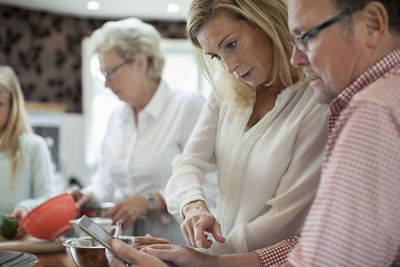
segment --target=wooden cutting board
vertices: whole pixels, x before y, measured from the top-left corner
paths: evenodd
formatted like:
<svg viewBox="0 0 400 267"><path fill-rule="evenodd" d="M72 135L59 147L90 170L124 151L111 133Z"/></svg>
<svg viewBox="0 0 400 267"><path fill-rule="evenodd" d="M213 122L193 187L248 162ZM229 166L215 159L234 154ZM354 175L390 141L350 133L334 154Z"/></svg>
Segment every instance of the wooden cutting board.
<svg viewBox="0 0 400 267"><path fill-rule="evenodd" d="M63 245L63 241L55 241L33 240L13 240L11 241L4 241L0 242L0 250L11 250L27 252L34 253L39 253L56 252L65 250L65 247Z"/></svg>

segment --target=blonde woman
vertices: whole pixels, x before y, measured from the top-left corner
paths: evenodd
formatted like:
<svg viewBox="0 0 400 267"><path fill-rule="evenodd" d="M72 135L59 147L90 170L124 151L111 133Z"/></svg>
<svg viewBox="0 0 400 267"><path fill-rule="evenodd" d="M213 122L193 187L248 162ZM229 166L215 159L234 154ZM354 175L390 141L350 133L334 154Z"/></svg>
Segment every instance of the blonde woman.
<svg viewBox="0 0 400 267"><path fill-rule="evenodd" d="M209 77L214 84L215 89L209 98L184 151L173 161L173 174L166 187L166 201L169 212L185 218L180 228L191 246L208 249L208 253L217 254L252 251L291 237L300 230L318 186L322 156L327 136L327 108L319 105L313 98L313 90L303 78L301 69L292 67L290 61L292 48L287 22L287 5L285 0L194 0L190 9L187 24L187 33L191 41L199 50ZM218 199L215 215L210 212L201 189L206 173L216 168L218 175ZM204 232L210 233L214 240L208 239Z"/></svg>
<svg viewBox="0 0 400 267"><path fill-rule="evenodd" d="M13 217L22 218L33 208L52 195L52 165L49 151L45 142L41 137L32 133L31 127L27 122L24 105L24 100L18 79L14 71L9 66L0 66L0 180L1 184L0 195L0 213L4 213L9 214Z"/></svg>
<svg viewBox="0 0 400 267"><path fill-rule="evenodd" d="M287 22L287 5L285 0L194 0L190 8L187 23L187 35L199 51L209 78L214 83L214 90L205 105L193 132L182 154L173 160L173 174L166 187L166 201L169 212L184 217L181 229L190 245L200 248L207 253L217 255L252 251L294 236L301 228L318 186L323 152L327 136L327 108L313 100L313 90L303 78L301 69L291 67L290 60L292 48ZM210 266L218 262L210 263L206 259L225 259L225 256L215 257L185 248L165 245L165 250L144 249L149 253L178 266L190 266L198 264ZM210 213L201 188L206 173L216 169L218 174L218 195L216 213ZM113 247L119 257L144 264L137 266L166 266L146 254L138 253L115 241ZM117 259L114 266L121 266ZM232 263L223 263L222 266L228 266ZM197 262L200 254L203 260Z"/></svg>

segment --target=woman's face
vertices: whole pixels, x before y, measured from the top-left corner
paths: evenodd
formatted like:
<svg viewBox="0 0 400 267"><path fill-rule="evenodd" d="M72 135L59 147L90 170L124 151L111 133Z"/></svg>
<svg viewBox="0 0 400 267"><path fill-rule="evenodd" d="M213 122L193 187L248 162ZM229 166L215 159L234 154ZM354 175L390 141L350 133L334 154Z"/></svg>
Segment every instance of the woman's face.
<svg viewBox="0 0 400 267"><path fill-rule="evenodd" d="M272 42L268 35L260 28L252 25L244 19L240 20L232 18L226 11L220 11L210 20L203 25L197 35L197 38L204 52L209 55L212 59L218 60L224 69L239 79L254 87L262 85L267 79L273 67Z"/></svg>
<svg viewBox="0 0 400 267"><path fill-rule="evenodd" d="M1 93L0 94L0 135L2 134L6 126L6 125L8 118L10 107L10 98L8 95Z"/></svg>
<svg viewBox="0 0 400 267"><path fill-rule="evenodd" d="M99 58L100 60L100 68L103 73L105 77L105 86L112 90L113 93L118 96L119 99L134 107L142 104L142 88L140 85L141 79L144 75L142 70L138 69L136 61L131 62L127 62L123 59L117 55L117 53L113 50L109 50L109 51L101 53Z"/></svg>

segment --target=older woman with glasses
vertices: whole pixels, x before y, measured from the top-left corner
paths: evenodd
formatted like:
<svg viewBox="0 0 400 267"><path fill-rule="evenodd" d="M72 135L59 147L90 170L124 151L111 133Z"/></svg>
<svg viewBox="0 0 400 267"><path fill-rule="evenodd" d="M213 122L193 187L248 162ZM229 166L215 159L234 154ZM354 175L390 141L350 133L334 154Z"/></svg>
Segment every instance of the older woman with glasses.
<svg viewBox="0 0 400 267"><path fill-rule="evenodd" d="M154 27L137 19L132 18L123 20L105 23L103 27L94 32L93 37L100 62L100 67L105 79L105 86L111 89L123 103L111 115L103 144L99 167L90 184L81 190L75 189L70 190L74 195L78 206L108 201L116 201L115 206L107 210L103 215L122 222L124 231L135 222L135 235L143 235L147 233L169 239L174 242L182 243L183 239L177 223L167 212L162 192L172 172L171 162L175 156L181 153L197 120L205 100L200 94L171 89L162 79L164 58L160 50L160 35ZM119 193L113 198L115 190Z"/></svg>

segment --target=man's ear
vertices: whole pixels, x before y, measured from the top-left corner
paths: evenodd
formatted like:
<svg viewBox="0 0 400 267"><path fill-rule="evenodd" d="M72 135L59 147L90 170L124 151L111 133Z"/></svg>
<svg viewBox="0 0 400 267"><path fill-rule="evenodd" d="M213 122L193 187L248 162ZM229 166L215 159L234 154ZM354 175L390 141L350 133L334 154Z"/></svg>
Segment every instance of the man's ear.
<svg viewBox="0 0 400 267"><path fill-rule="evenodd" d="M380 45L381 41L382 42L386 32L388 31L388 15L385 7L381 3L376 1L372 1L365 6L363 10L364 30L364 34L366 39L367 47L374 48Z"/></svg>
<svg viewBox="0 0 400 267"><path fill-rule="evenodd" d="M140 73L145 74L147 73L148 63L148 56L144 54L140 54L135 57L135 62L137 65L137 71Z"/></svg>

